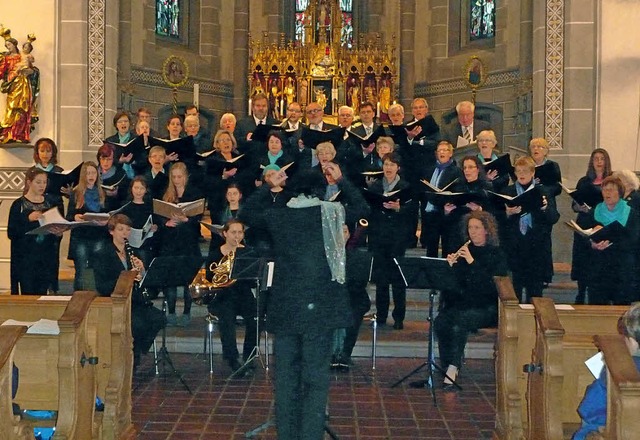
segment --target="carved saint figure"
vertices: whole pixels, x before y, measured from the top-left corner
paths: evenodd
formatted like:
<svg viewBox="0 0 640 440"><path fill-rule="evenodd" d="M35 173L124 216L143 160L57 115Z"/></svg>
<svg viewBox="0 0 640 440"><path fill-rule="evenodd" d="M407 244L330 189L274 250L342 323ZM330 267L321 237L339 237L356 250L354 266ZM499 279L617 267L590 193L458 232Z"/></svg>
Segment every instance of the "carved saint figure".
<svg viewBox="0 0 640 440"><path fill-rule="evenodd" d="M286 83L285 84L284 93L286 97L287 108L295 99L295 86L292 77L287 77Z"/></svg>
<svg viewBox="0 0 640 440"><path fill-rule="evenodd" d="M33 66L34 59L31 54L32 48L31 41L35 40L34 36L29 36L29 42L23 45L23 54L19 53L17 40L11 37L9 33L5 31L5 46L7 51L0 55L0 92L7 95L5 112L0 124L0 143L17 142L27 143L30 139L30 133L38 119L35 102L39 92L39 70Z"/></svg>
<svg viewBox="0 0 640 440"><path fill-rule="evenodd" d="M325 93L324 87L317 87L315 90L315 100L319 105L322 109L325 109L327 102L327 97Z"/></svg>

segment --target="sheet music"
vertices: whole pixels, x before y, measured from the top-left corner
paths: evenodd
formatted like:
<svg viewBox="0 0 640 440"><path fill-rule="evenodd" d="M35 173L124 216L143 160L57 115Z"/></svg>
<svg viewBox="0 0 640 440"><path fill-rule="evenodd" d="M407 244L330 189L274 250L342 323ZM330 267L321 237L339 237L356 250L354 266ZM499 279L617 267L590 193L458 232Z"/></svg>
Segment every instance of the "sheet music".
<svg viewBox="0 0 640 440"><path fill-rule="evenodd" d="M24 326L28 327L27 334L37 334L58 335L60 331L57 321L53 320L45 319L41 319L37 321L33 322L20 321L9 319L2 323L1 325L13 325Z"/></svg>
<svg viewBox="0 0 640 440"><path fill-rule="evenodd" d="M266 286L264 287L268 288L272 286L273 282L273 277L275 266L275 262L271 261L270 260L267 264L268 273L267 274Z"/></svg>
<svg viewBox="0 0 640 440"><path fill-rule="evenodd" d="M604 363L602 352L598 352L593 356L586 360L584 363L595 378L599 378L600 375L605 364Z"/></svg>

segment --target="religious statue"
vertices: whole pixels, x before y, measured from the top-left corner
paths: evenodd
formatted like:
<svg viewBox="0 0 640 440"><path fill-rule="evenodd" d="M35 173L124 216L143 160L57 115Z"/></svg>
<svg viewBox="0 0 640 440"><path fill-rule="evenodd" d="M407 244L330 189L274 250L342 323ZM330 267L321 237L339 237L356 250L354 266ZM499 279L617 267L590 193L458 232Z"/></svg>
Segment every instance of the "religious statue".
<svg viewBox="0 0 640 440"><path fill-rule="evenodd" d="M359 110L360 99L359 94L359 87L355 84L351 89L350 94L351 92L351 101L352 105L351 106L355 114L358 114Z"/></svg>
<svg viewBox="0 0 640 440"><path fill-rule="evenodd" d="M280 99L283 93L279 90L278 83L278 79L274 79L271 83L271 87L270 92L268 97L269 101L269 105L271 109L272 115L275 119L279 119L284 110L280 108L281 104Z"/></svg>
<svg viewBox="0 0 640 440"><path fill-rule="evenodd" d="M391 91L387 81L383 80L381 84L381 87L379 91L379 95L380 111L383 113L388 114L388 110L390 105Z"/></svg>
<svg viewBox="0 0 640 440"><path fill-rule="evenodd" d="M18 142L27 144L30 140L30 133L38 119L36 101L39 94L39 70L34 65L34 58L31 54L33 48L32 43L37 38L31 33L22 47L22 54L18 49L18 41L11 37L10 29L4 29L0 24L0 33L4 38L7 51L0 54L0 92L7 95L5 112L0 125L0 143Z"/></svg>
<svg viewBox="0 0 640 440"><path fill-rule="evenodd" d="M365 101L373 103L375 105L377 101L375 97L374 88L369 85L370 86L366 86L364 90L365 94Z"/></svg>
<svg viewBox="0 0 640 440"><path fill-rule="evenodd" d="M314 92L315 94L315 100L319 105L324 110L327 104L327 97L325 93L324 87L317 87Z"/></svg>
<svg viewBox="0 0 640 440"><path fill-rule="evenodd" d="M258 94L265 94L265 92L262 86L260 79L256 76L253 81L252 86L251 95L252 97Z"/></svg>
<svg viewBox="0 0 640 440"><path fill-rule="evenodd" d="M284 94L286 98L286 101L287 107L293 102L295 101L295 86L292 77L288 76L286 81L284 89Z"/></svg>
<svg viewBox="0 0 640 440"><path fill-rule="evenodd" d="M300 85L299 104L302 106L306 106L308 102L308 81L305 77L300 81Z"/></svg>

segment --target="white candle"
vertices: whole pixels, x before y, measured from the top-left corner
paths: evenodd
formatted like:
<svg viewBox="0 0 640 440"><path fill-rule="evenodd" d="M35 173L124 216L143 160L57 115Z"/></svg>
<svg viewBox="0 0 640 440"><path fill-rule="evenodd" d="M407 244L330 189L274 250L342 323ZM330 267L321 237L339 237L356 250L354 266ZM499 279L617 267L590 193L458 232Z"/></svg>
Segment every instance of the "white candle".
<svg viewBox="0 0 640 440"><path fill-rule="evenodd" d="M252 100L253 99L249 98L248 103L248 115L251 116L252 114Z"/></svg>
<svg viewBox="0 0 640 440"><path fill-rule="evenodd" d="M280 112L283 116L285 112L284 104L284 100L283 97L280 101Z"/></svg>
<svg viewBox="0 0 640 440"><path fill-rule="evenodd" d="M196 105L194 106L199 107L199 85L198 83L194 83L193 92L193 105Z"/></svg>
<svg viewBox="0 0 640 440"><path fill-rule="evenodd" d="M380 117L380 102L377 102L377 110L376 115L379 119Z"/></svg>

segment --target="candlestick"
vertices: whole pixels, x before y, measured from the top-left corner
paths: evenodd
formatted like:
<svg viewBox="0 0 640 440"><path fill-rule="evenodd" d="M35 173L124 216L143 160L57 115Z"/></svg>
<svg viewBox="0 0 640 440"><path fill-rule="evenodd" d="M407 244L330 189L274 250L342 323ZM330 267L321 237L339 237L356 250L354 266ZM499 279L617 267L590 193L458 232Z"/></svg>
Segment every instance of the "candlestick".
<svg viewBox="0 0 640 440"><path fill-rule="evenodd" d="M251 116L252 114L252 100L253 99L249 98L248 103L248 115Z"/></svg>
<svg viewBox="0 0 640 440"><path fill-rule="evenodd" d="M199 85L198 83L194 83L193 90L193 105L194 105L199 108Z"/></svg>

